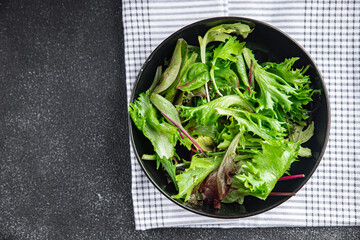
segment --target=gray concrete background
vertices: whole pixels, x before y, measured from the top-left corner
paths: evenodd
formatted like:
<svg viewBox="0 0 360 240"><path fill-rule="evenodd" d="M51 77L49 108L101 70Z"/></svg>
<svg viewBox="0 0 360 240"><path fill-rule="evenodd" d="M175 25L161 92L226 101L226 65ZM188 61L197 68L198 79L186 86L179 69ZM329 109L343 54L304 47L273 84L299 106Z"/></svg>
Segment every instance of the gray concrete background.
<svg viewBox="0 0 360 240"><path fill-rule="evenodd" d="M0 0L0 239L206 239L359 239L360 227L312 228L217 229L159 229L144 231L135 231L134 227L130 186L131 182L127 124L127 114L122 32L121 1L8 1Z"/></svg>

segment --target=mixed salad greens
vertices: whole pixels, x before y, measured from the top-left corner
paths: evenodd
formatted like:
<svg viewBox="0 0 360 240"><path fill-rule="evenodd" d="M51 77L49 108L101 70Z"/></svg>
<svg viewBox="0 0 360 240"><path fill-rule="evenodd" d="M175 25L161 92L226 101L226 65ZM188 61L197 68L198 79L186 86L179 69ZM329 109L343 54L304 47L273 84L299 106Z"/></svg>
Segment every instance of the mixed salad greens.
<svg viewBox="0 0 360 240"><path fill-rule="evenodd" d="M153 160L157 162L157 167L162 167L169 179L175 186L178 192L173 198L180 199L190 204L212 204L214 208L220 208L220 203L228 203L237 202L242 205L245 196L253 196L265 200L272 191L279 178L288 173L291 164L300 157L311 157L311 150L300 146L310 139L314 132L314 124L309 118L311 111L306 107L320 91L311 88L309 76L304 75L308 68L292 69L298 58L285 59L282 63L270 62L259 63L244 41L253 30L247 24L239 23L218 25L208 30L203 37L198 36L199 46L191 46L183 39L178 39L171 59L162 66L158 67L151 87L130 104L129 112L134 124L151 141L155 152L142 155L142 160ZM177 149L187 147L188 155L181 154Z"/></svg>

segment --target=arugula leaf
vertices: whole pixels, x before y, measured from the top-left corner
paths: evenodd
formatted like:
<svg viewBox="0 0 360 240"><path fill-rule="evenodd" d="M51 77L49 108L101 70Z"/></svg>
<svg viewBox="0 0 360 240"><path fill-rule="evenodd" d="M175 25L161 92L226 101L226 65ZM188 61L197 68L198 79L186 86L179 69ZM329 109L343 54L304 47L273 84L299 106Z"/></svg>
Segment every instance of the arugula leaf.
<svg viewBox="0 0 360 240"><path fill-rule="evenodd" d="M210 102L197 107L193 107L179 106L178 108L180 111L180 116L185 118L185 122L191 119L191 118L195 118L197 123L204 125L208 124L215 123L220 116L216 114L216 108L220 107L227 108L233 106L235 106L246 109L248 111L253 111L250 107L240 96L236 95L227 95L214 100Z"/></svg>
<svg viewBox="0 0 360 240"><path fill-rule="evenodd" d="M221 162L222 158L221 156L217 156L205 158L194 156L191 162L190 167L180 174L176 175L176 180L178 183L179 191L177 195L172 196L173 198L178 199L185 199L185 203L190 197L193 189L198 185L213 171L218 168Z"/></svg>
<svg viewBox="0 0 360 240"><path fill-rule="evenodd" d="M168 159L173 157L175 152L175 147L177 140L177 129L173 126L165 122L160 120L157 116L156 110L150 102L148 92L140 94L138 99L133 102L135 103L130 103L129 113L135 125L139 130L143 132L144 136L148 138L152 144L156 153L162 158Z"/></svg>

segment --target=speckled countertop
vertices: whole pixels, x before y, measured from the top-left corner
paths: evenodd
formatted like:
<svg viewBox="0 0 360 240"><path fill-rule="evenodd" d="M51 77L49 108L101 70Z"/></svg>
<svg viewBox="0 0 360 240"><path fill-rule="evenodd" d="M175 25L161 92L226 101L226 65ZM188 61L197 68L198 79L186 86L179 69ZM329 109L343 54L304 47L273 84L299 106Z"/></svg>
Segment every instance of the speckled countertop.
<svg viewBox="0 0 360 240"><path fill-rule="evenodd" d="M316 228L228 229L158 229L146 231L135 231L134 227L130 186L131 182L129 152L123 47L121 1L7 1L1 0L0 8L0 239L206 239L357 239L360 235L359 227Z"/></svg>

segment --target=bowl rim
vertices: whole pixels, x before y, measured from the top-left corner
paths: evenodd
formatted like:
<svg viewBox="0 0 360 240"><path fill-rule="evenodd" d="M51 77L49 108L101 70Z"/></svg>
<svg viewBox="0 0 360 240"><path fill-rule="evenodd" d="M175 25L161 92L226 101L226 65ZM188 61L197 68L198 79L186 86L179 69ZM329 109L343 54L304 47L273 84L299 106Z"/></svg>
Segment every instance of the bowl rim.
<svg viewBox="0 0 360 240"><path fill-rule="evenodd" d="M266 22L259 20L245 17L233 16L222 16L218 17L207 18L194 22L183 27L174 32L164 39L151 53L147 58L141 67L137 75L131 91L130 102L135 101L135 91L140 81L142 73L157 52L166 42L186 29L191 28L199 24L221 20L251 22L262 25L272 30L281 34L281 35L289 40L299 48L309 59L309 64L311 64L318 75L323 89L322 95L326 103L327 113L327 126L323 146L314 166L308 175L304 178L302 183L294 190L295 193L299 192L306 184L317 169L322 159L327 147L330 133L331 123L331 111L328 93L325 82L321 73L311 56L298 42L283 31L276 27ZM136 158L146 176L159 191L172 202L181 207L189 211L203 216L220 219L237 219L251 217L266 212L279 206L291 198L291 196L284 197L272 205L262 209L249 213L228 216L224 215L218 215L199 211L179 202L170 196L155 182L147 171L136 149L135 143L134 141L132 128L133 124L129 112L128 113L128 126L131 143Z"/></svg>

